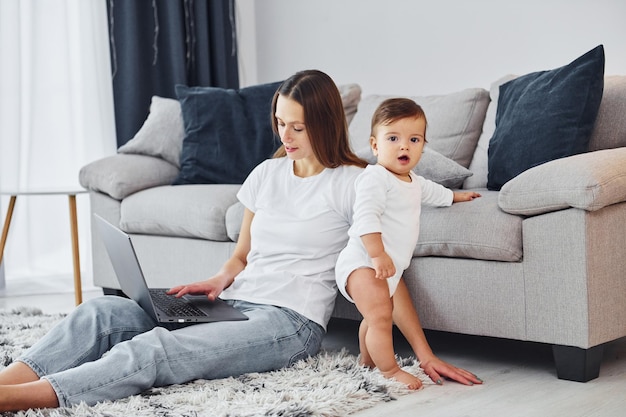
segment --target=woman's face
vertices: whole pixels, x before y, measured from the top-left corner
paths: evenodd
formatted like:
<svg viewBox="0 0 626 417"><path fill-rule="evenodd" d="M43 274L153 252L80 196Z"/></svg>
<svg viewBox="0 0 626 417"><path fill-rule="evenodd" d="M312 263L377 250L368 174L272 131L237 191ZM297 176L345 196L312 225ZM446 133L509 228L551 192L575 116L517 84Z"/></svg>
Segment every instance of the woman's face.
<svg viewBox="0 0 626 417"><path fill-rule="evenodd" d="M298 160L306 158L315 158L306 128L304 116L304 109L299 103L289 98L279 95L276 104L275 116L279 135L288 157L293 160Z"/></svg>

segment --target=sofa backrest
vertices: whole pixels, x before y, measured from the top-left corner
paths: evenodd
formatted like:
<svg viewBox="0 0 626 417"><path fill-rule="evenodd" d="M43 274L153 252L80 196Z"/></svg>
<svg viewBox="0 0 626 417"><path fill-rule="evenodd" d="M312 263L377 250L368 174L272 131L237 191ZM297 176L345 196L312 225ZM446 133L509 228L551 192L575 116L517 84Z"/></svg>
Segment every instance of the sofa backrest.
<svg viewBox="0 0 626 417"><path fill-rule="evenodd" d="M604 149L610 149L620 147L626 147L626 76L616 75L605 77L603 96L589 144L589 150L594 151Z"/></svg>

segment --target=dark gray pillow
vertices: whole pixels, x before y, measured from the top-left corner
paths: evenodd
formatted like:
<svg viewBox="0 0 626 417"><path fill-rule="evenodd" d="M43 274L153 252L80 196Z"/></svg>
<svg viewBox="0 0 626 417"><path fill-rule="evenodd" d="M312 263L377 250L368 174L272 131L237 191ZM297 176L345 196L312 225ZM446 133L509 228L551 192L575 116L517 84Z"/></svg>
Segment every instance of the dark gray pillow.
<svg viewBox="0 0 626 417"><path fill-rule="evenodd" d="M191 87L176 85L176 93L181 105L185 134L182 147L179 176L174 180L173 185L184 184L213 183L218 184L241 184L255 166L272 155L281 143L274 137L271 126L271 100L281 82L274 82L235 90L212 87Z"/></svg>
<svg viewBox="0 0 626 417"><path fill-rule="evenodd" d="M585 152L589 141L603 93L604 67L605 60L603 46L600 45L567 65L553 70L531 73L504 84L500 87L496 119L496 129L489 143L488 156L488 179L487 188L491 190L499 190L505 183L525 170L549 161Z"/></svg>

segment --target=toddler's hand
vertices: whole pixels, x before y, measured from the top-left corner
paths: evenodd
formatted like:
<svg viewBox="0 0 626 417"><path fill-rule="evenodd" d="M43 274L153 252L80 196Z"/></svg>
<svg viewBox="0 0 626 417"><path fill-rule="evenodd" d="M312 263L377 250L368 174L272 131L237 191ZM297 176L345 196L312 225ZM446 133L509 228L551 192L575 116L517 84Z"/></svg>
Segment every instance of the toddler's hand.
<svg viewBox="0 0 626 417"><path fill-rule="evenodd" d="M380 256L372 258L373 265L375 270L377 280L378 279L386 279L395 275L396 270L392 260L386 252L383 252Z"/></svg>
<svg viewBox="0 0 626 417"><path fill-rule="evenodd" d="M476 198L481 197L481 194L478 193L473 191L468 191L466 192L454 192L453 203L470 201Z"/></svg>

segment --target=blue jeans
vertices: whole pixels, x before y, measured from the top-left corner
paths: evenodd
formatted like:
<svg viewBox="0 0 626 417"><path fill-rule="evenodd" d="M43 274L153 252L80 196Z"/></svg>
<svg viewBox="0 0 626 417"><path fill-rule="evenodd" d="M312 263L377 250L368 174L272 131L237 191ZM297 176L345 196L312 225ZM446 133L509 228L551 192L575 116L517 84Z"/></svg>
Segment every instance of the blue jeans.
<svg viewBox="0 0 626 417"><path fill-rule="evenodd" d="M137 394L152 387L183 383L196 379L214 379L254 372L262 372L286 367L319 351L324 332L322 327L289 309L240 301L228 301L248 316L250 320L176 326L167 329L159 326L134 302L121 297L105 296L83 303L19 358L41 377L49 381L56 393L61 408L82 402L92 405L102 400L113 400Z"/></svg>

